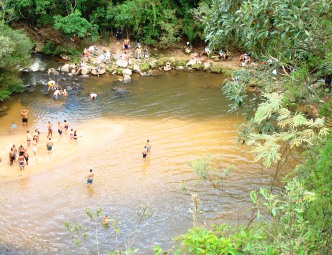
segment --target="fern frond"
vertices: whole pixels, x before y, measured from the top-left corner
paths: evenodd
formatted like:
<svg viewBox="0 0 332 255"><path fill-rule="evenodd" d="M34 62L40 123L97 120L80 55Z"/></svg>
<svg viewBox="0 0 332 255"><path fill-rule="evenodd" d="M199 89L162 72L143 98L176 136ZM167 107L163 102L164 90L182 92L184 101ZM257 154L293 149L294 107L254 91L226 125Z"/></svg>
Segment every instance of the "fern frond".
<svg viewBox="0 0 332 255"><path fill-rule="evenodd" d="M279 115L277 119L279 121L281 121L289 117L290 116L290 112L289 110L285 108L280 108L282 109L279 109L278 113Z"/></svg>

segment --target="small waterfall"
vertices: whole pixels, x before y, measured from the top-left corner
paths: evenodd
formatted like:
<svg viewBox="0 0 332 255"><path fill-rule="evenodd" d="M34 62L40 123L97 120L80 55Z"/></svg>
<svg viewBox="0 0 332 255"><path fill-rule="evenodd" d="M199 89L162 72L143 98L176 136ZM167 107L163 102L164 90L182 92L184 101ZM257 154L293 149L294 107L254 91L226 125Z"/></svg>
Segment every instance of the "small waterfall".
<svg viewBox="0 0 332 255"><path fill-rule="evenodd" d="M32 71L36 72L34 71L44 71L46 67L46 63L43 60L41 56L35 55L33 57L33 64L29 67Z"/></svg>

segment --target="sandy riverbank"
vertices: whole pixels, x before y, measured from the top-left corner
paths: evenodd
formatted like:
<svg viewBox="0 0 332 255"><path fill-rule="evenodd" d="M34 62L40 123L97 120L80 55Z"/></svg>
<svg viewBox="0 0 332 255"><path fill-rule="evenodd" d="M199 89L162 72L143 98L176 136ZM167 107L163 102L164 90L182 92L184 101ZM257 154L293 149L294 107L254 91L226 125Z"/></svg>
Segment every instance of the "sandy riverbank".
<svg viewBox="0 0 332 255"><path fill-rule="evenodd" d="M91 151L95 151L101 148L117 138L124 132L125 127L121 125L112 123L110 120L102 119L95 120L74 127L78 130L78 141L77 145L74 141L71 142L68 135L63 134L61 138L53 125L53 140L54 144L53 149L53 153L49 155L46 149L46 132L41 132L39 142L37 146L37 155L34 157L32 149L28 149L29 155L29 165L25 166L25 170L21 171L17 160L12 167L10 167L8 154L12 145L18 147L22 144L26 148L26 133L22 131L14 135L2 135L0 138L0 144L2 161L0 164L0 179L7 179L18 178L33 174L42 171L47 171L48 167L58 164L71 158L76 158ZM3 148L8 148L8 151L3 151Z"/></svg>

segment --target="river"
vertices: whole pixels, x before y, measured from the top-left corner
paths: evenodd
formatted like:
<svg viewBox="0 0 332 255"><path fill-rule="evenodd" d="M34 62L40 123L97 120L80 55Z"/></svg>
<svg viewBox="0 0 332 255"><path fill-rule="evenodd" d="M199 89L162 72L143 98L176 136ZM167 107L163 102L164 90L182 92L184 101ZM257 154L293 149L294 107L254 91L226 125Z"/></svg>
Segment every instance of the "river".
<svg viewBox="0 0 332 255"><path fill-rule="evenodd" d="M250 214L249 192L262 186L269 186L274 175L253 161L247 147L236 144L236 126L244 121L240 115L228 114L228 101L221 92L220 87L223 79L221 75L198 72L168 72L156 77L134 77L133 82L127 85L111 81L115 78L110 75L86 79L74 77L70 78L60 75L62 85L72 85L74 89L70 91L68 97L54 101L51 94L47 93L47 73L38 69L57 67L58 63L42 59L37 55L33 66L35 71L23 76L25 84L35 84L27 92L14 96L6 104L9 108L8 114L0 118L0 152L3 160L0 164L0 205L1 217L0 254L97 254L97 246L101 255L116 249L124 250L125 245L140 249L138 254L153 254L152 247L157 244L167 250L175 244L171 238L185 232L193 224L190 210L192 206L191 193L198 194L200 201L200 223L209 225L216 223L238 223L248 218ZM224 188L228 194L213 188L208 182L198 181L188 163L205 155L215 159L214 165L221 170L232 164L233 171L224 181ZM36 157L30 150L30 164L21 173L17 162L13 167L9 167L7 156L12 144L25 144L26 131L40 127L41 135ZM55 132L57 121L67 120L71 128L78 129L78 144L71 143L68 137L61 137L54 132L54 155L47 155L45 145L48 120L53 122ZM64 226L65 221L88 225L92 233L78 246L73 245L72 236ZM120 236L116 237L112 227L106 229L100 225L102 218L89 221L85 213L86 207L96 211L98 207L103 209L102 217L106 214L119 224ZM29 128L22 127L19 111L24 108L29 110ZM141 153L148 138L152 146L150 157L144 162ZM85 177L91 167L95 174L93 187L87 189ZM114 94L111 87L123 87L131 91L129 95L120 97ZM96 101L90 101L88 96L91 91L98 94ZM12 121L17 124L16 133L12 133L10 128Z"/></svg>

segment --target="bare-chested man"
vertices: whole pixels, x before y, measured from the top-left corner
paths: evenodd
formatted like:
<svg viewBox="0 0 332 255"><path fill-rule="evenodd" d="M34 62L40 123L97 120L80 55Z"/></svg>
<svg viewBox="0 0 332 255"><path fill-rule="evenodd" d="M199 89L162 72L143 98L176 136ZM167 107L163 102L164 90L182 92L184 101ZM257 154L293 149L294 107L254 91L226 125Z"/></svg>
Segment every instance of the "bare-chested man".
<svg viewBox="0 0 332 255"><path fill-rule="evenodd" d="M52 124L49 120L48 122L48 133L47 137L50 138L48 137L52 137Z"/></svg>
<svg viewBox="0 0 332 255"><path fill-rule="evenodd" d="M10 153L9 151L9 156L10 166L13 166L13 162L15 161L15 153L13 148L12 147Z"/></svg>
<svg viewBox="0 0 332 255"><path fill-rule="evenodd" d="M62 136L63 130L64 128L61 123L62 122L58 121L58 132L60 136L61 138Z"/></svg>
<svg viewBox="0 0 332 255"><path fill-rule="evenodd" d="M90 169L90 172L88 176L86 176L87 180L87 186L90 187L92 185L93 181L94 173L93 174L92 169Z"/></svg>
<svg viewBox="0 0 332 255"><path fill-rule="evenodd" d="M21 110L20 114L21 112L23 126L28 126L28 115L29 111L24 109L25 110Z"/></svg>

